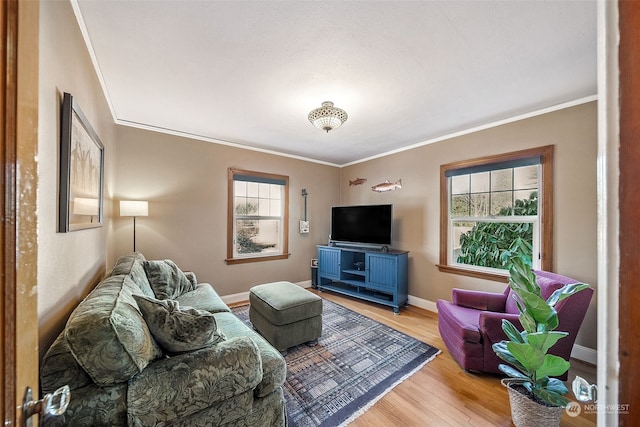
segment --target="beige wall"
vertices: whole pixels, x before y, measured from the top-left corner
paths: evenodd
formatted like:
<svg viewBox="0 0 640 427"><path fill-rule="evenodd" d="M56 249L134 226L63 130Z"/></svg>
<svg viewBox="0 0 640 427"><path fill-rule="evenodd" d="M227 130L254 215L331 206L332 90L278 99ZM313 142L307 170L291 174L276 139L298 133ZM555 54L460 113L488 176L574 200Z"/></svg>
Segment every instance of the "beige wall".
<svg viewBox="0 0 640 427"><path fill-rule="evenodd" d="M136 219L136 249L148 259L173 259L182 269L195 271L199 281L212 283L219 294L225 296L248 291L252 285L280 280L299 282L310 280L310 259L315 258L316 244L327 243L329 224L328 207L338 202L340 173L339 168L294 159L133 128L120 126L118 130L118 146L116 162L116 185L115 200L149 200L149 216ZM225 264L227 231L227 172L229 167L289 176L289 251L291 256L285 260L229 265ZM115 221L116 256L132 251L133 229L131 217L117 217ZM304 187L308 193L308 219L310 223L310 234L300 234L298 224L303 217L304 203L301 192ZM114 215L118 216L118 208L115 203Z"/></svg>
<svg viewBox="0 0 640 427"><path fill-rule="evenodd" d="M440 272L436 266L439 260L439 168L441 164L546 145L555 145L554 184L554 271L597 287L597 250L596 173L597 131L596 103L592 102L435 143L392 155L343 168L340 191L342 204L392 203L394 207L394 248L410 250L409 273L409 294L434 303L438 299L450 299L453 287L499 291L504 290L504 284ZM576 343L596 349L596 303L595 296ZM392 181L402 179L403 189L379 194L371 191L371 186L387 180ZM361 186L349 186L347 182L356 178L365 178L369 181Z"/></svg>
<svg viewBox="0 0 640 427"><path fill-rule="evenodd" d="M69 2L42 1L40 5L40 32L38 158L38 177L37 202L38 224L38 310L41 354L47 349L64 325L70 312L103 275L113 252L109 237L111 228L110 198L113 191L115 147L115 126L96 76ZM99 136L105 148L105 208L104 227L65 233L57 233L60 109L63 92L71 92Z"/></svg>

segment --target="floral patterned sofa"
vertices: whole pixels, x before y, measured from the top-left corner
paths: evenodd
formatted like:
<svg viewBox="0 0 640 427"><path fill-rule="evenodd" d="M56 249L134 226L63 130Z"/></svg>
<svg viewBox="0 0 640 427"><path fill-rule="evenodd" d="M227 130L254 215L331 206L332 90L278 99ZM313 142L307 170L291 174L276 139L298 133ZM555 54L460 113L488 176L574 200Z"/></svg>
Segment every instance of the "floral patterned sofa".
<svg viewBox="0 0 640 427"><path fill-rule="evenodd" d="M282 389L286 373L286 365L280 353L233 314L209 284L197 283L194 273L184 273L170 261L147 261L141 253L133 253L119 258L113 269L79 305L72 313L63 331L48 350L41 364L40 380L43 393L50 393L67 383L71 388L71 399L65 414L46 420L48 425L100 426L282 426L286 424L285 405Z"/></svg>

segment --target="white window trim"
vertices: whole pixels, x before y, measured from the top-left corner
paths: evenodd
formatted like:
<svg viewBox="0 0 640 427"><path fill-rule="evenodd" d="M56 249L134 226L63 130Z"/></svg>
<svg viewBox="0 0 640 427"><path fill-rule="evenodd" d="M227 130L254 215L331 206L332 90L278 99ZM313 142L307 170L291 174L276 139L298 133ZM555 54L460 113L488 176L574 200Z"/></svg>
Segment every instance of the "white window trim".
<svg viewBox="0 0 640 427"><path fill-rule="evenodd" d="M272 260L285 259L289 257L288 248L288 242L289 202L288 198L289 188L289 177L287 176L228 168L228 184L227 243L227 257L224 261L228 264L234 264ZM235 177L241 175L247 177L256 177L256 182L267 180L282 181L281 208L282 216L266 216L254 215L250 217L242 216L243 219L246 218L266 219L273 218L280 221L281 229L279 233L280 245L280 250L276 252L241 254L237 253L236 242L237 231L236 227L235 198Z"/></svg>
<svg viewBox="0 0 640 427"><path fill-rule="evenodd" d="M442 272L461 275L502 282L506 282L506 276L494 272L476 271L460 267L460 264L451 264L449 252L451 247L450 212L450 182L449 177L452 171L506 162L512 162L518 159L524 159L536 156L540 158L541 173L539 177L538 192L539 204L538 208L539 228L537 233L539 252L539 268L548 271L553 271L554 245L553 241L554 229L553 206L554 148L553 144L518 151L453 162L440 166L440 244L438 270Z"/></svg>

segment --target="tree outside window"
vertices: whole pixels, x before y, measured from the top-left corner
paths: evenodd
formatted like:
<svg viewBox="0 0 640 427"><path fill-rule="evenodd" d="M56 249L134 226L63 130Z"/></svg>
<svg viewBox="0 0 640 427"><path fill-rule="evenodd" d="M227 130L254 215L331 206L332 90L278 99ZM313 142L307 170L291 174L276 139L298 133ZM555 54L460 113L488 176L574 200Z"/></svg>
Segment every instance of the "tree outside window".
<svg viewBox="0 0 640 427"><path fill-rule="evenodd" d="M448 164L441 166L441 246L439 269L443 271L499 280L503 280L508 273L511 258L516 255L527 260L532 267L550 269L552 242L552 206L551 183L553 146Z"/></svg>

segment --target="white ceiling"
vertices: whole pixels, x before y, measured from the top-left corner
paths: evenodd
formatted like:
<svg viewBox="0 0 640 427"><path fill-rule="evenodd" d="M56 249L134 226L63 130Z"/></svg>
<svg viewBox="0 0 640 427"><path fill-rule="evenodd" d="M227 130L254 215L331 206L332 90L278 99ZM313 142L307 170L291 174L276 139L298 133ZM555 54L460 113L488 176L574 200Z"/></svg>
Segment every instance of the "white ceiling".
<svg viewBox="0 0 640 427"><path fill-rule="evenodd" d="M226 143L242 145L338 165L347 164L479 126L596 95L596 0L560 1L216 1L170 0L156 1L72 0L116 122ZM344 126L327 133L313 127L307 120L308 112L329 100L350 115Z"/></svg>

